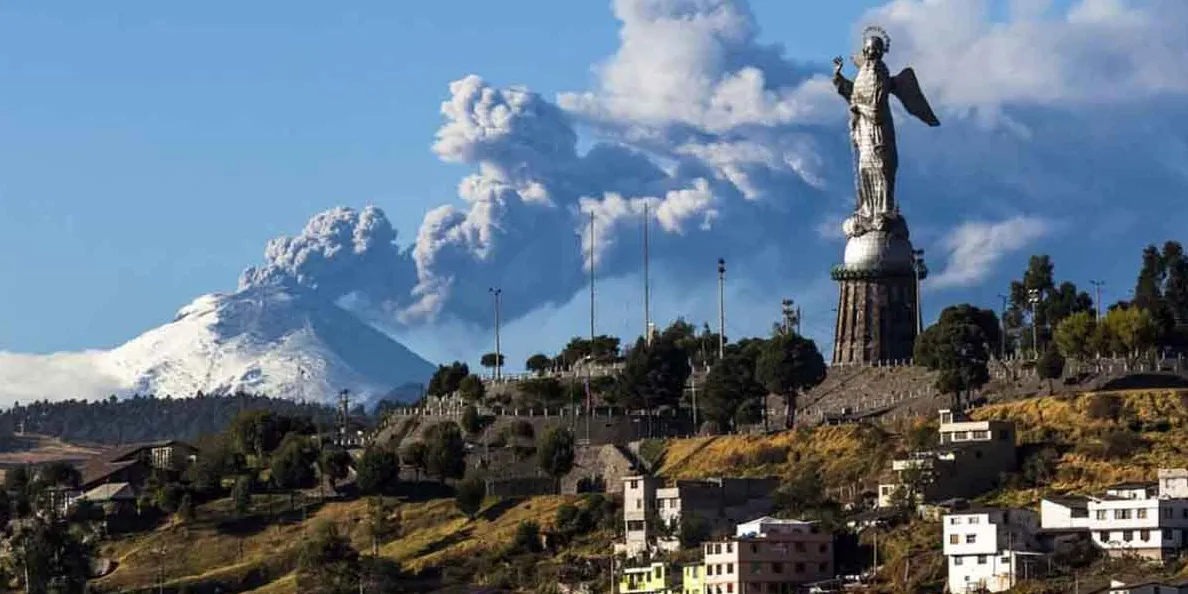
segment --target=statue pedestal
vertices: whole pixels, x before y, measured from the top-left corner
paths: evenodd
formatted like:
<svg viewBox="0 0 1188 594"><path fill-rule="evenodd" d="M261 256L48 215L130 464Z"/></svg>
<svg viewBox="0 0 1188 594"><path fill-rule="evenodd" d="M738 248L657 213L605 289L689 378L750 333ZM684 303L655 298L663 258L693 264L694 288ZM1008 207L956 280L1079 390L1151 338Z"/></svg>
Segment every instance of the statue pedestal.
<svg viewBox="0 0 1188 594"><path fill-rule="evenodd" d="M840 284L832 363L836 365L905 362L912 358L917 329L918 279L924 278L925 270L917 266L905 222L897 215L893 224L874 227L848 220L844 226L849 236L843 264L835 267L830 276Z"/></svg>

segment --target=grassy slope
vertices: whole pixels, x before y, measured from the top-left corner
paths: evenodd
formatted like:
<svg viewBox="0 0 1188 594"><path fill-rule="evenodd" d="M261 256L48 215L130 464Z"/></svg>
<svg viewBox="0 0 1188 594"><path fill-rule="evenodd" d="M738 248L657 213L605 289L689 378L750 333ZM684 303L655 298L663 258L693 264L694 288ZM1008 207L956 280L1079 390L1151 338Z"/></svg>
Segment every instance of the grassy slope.
<svg viewBox="0 0 1188 594"><path fill-rule="evenodd" d="M325 520L334 522L347 532L360 550L369 550L364 523L368 508L367 501L329 503L303 521L267 527L242 537L243 557L239 556L239 537L218 531L207 519L226 514L227 500L222 500L200 508L197 522L191 527L171 525L153 532L120 539L105 546L103 553L121 563L116 571L96 583L105 590L121 591L148 587L154 584L158 557L163 559L167 585L178 586L217 579L251 591L271 594L296 593L296 586L291 571L302 532L316 521ZM471 522L457 512L452 500L437 500L399 505L395 511L401 526L399 538L382 545L381 555L401 561L411 571L433 566L443 566L481 549L487 550L509 545L521 520L535 520L543 527L551 524L557 508L573 497L553 496L518 502L496 513L489 506L484 516ZM166 554L160 557L154 550L165 546Z"/></svg>

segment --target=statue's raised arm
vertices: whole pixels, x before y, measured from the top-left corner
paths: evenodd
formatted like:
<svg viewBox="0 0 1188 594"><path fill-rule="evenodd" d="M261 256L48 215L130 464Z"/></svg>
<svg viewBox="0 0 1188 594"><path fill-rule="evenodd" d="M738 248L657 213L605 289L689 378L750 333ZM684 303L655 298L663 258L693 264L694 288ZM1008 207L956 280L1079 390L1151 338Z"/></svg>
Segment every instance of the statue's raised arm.
<svg viewBox="0 0 1188 594"><path fill-rule="evenodd" d="M909 113L931 126L939 126L939 121L926 100L913 70L909 67L893 78L882 59L890 47L890 39L880 27L868 27L863 33L863 46L860 55L853 57L859 72L851 82L842 73L844 59L834 58L833 85L850 106L850 133L856 159L857 211L855 232L867 226L878 227L896 216L895 187L898 159L894 124L888 96L897 95Z"/></svg>

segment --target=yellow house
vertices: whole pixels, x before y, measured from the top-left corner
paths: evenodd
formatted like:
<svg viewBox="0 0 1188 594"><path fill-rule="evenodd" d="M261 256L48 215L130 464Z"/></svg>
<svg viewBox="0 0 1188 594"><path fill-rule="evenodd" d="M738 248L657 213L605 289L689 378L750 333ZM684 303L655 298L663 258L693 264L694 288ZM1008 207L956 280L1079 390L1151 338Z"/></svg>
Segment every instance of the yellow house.
<svg viewBox="0 0 1188 594"><path fill-rule="evenodd" d="M704 567L702 561L684 564L682 574L682 583L680 589L676 594L703 594L704 590Z"/></svg>
<svg viewBox="0 0 1188 594"><path fill-rule="evenodd" d="M674 580L669 569L664 563L656 562L647 567L627 568L623 570L623 574L619 584L619 594L670 594L670 586Z"/></svg>

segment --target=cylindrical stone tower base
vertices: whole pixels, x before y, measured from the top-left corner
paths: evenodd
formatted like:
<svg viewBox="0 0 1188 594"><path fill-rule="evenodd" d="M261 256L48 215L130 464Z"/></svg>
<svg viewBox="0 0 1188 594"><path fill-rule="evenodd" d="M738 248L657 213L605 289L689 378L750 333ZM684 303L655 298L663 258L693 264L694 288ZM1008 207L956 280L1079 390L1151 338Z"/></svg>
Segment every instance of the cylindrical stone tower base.
<svg viewBox="0 0 1188 594"><path fill-rule="evenodd" d="M916 295L916 282L911 274L881 275L877 273L858 273L838 268L832 276L839 282L840 291L832 361L836 365L884 362L905 362L911 359L917 332Z"/></svg>

